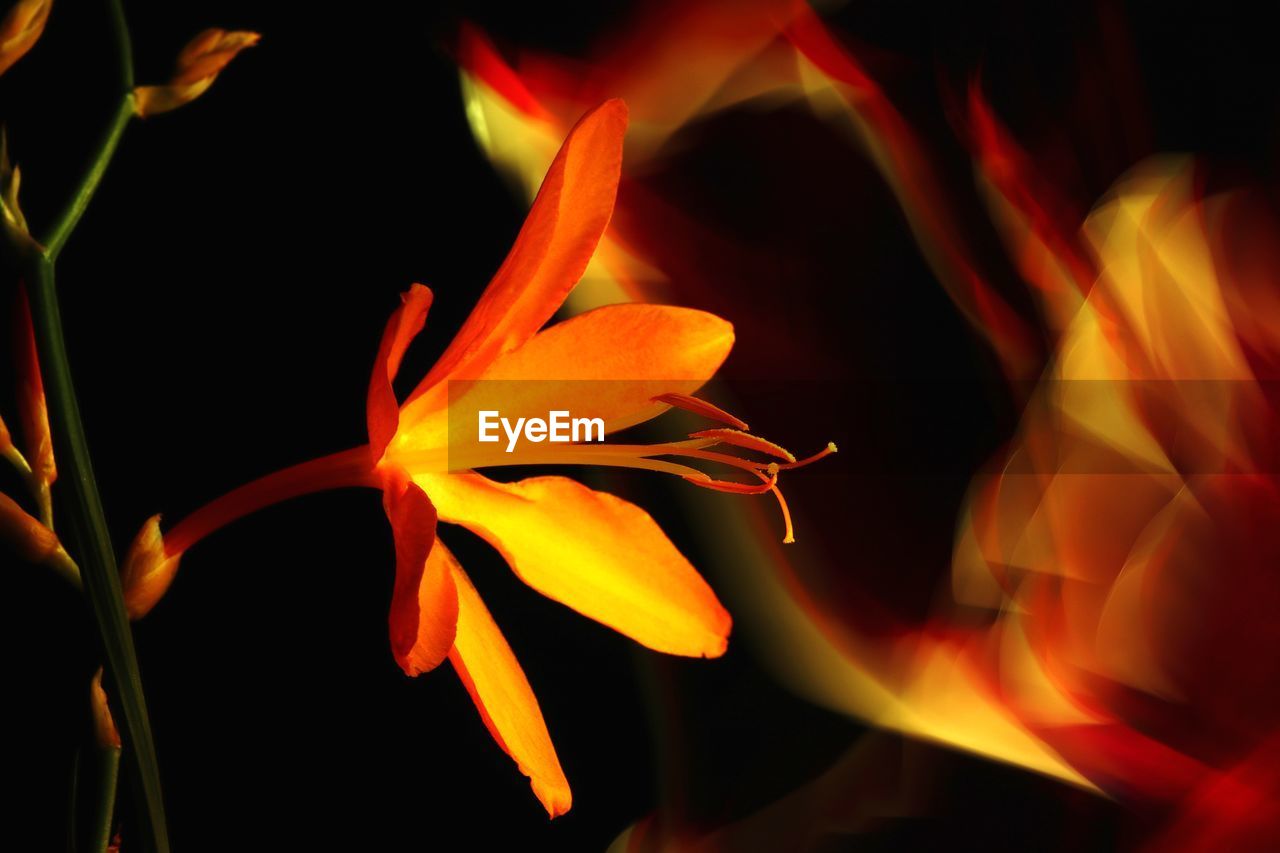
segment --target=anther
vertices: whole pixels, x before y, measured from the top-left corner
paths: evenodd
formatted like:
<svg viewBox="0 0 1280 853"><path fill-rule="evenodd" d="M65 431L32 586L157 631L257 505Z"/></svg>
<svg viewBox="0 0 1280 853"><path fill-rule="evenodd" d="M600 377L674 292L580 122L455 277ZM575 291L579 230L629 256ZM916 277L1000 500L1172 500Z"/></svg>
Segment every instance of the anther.
<svg viewBox="0 0 1280 853"><path fill-rule="evenodd" d="M730 445L759 452L792 463L797 461L795 456L789 451L777 444L755 435L735 429L715 428L691 433L690 438L714 438L717 443Z"/></svg>
<svg viewBox="0 0 1280 853"><path fill-rule="evenodd" d="M827 446L822 450L808 457L785 464L779 465L780 469L790 470L806 466L837 452L838 448L834 442L828 442Z"/></svg>

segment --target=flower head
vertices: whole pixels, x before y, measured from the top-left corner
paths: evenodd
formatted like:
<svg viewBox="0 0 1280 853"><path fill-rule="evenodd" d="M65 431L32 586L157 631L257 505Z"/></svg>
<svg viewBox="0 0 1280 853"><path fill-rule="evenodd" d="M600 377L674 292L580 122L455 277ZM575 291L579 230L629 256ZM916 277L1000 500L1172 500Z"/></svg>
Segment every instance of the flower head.
<svg viewBox="0 0 1280 853"><path fill-rule="evenodd" d="M207 533L248 512L290 496L343 484L380 488L395 542L396 576L389 617L392 652L406 674L417 675L450 660L498 744L511 755L552 817L567 811L572 797L530 684L463 568L436 533L439 522L464 526L493 544L523 581L545 595L660 652L697 657L717 657L725 651L732 620L709 586L645 511L622 499L556 475L499 483L474 470L502 465L589 464L662 471L723 491L776 494L779 470L805 464L778 446L745 432L746 423L689 396L716 373L735 340L730 324L706 312L658 305L610 305L544 328L581 277L611 217L619 176L628 110L616 99L590 110L569 133L548 172L512 250L443 356L402 403L391 386L407 348L425 324L433 293L421 284L411 287L385 327L366 398L370 445L282 471L233 492L180 523L160 542L145 536L150 562L164 560L166 585L181 554ZM600 418L607 433L638 424L677 405L734 425L659 445L565 444L506 454L475 443L450 441L450 416L492 404L517 412L565 408ZM688 464L692 459L728 465L752 475L749 484L717 480ZM718 444L774 457L758 462L708 449Z"/></svg>

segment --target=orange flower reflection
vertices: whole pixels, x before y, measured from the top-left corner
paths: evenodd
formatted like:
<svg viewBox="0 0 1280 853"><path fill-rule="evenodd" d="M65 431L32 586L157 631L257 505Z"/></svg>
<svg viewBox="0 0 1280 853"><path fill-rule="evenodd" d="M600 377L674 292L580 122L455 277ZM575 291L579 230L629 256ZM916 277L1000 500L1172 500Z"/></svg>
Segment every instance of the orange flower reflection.
<svg viewBox="0 0 1280 853"><path fill-rule="evenodd" d="M1280 830L1280 708L1275 647L1280 504L1275 465L1275 383L1280 343L1274 220L1242 197L1209 194L1189 162L1161 158L1141 163L1099 200L1073 195L1019 149L974 88L966 114L961 98L946 98L951 120L968 126L984 200L1030 293L1029 306L1014 311L966 226L965 205L944 180L945 167L864 65L807 3L782 0L681 4L654 1L620 33L575 60L517 49L502 55L478 30L462 28L457 54L473 134L490 159L528 189L565 119L599 91L621 92L634 104L638 123L628 173L643 185L649 152L665 155L695 121L748 102L761 111L800 99L834 127L848 129L886 181L937 280L995 353L1024 415L1012 444L974 482L959 519L949 585L927 623L875 628L811 594L797 569L831 562L828 554L746 548L731 556L744 596L743 631L760 631L765 658L787 684L815 701L880 725L1010 762L1163 811L1153 849L1271 849ZM597 259L595 294L610 299L651 291L679 251L654 252L645 232L671 229L642 188L626 194ZM734 509L717 520L717 533L750 542L753 520ZM829 568L879 571L866 554L852 553Z"/></svg>
<svg viewBox="0 0 1280 853"><path fill-rule="evenodd" d="M240 516L284 499L322 489L354 485L379 488L394 535L397 569L389 620L393 656L409 676L451 661L496 741L511 755L552 817L570 808L571 795L530 684L464 570L435 532L438 520L465 526L496 546L520 578L537 590L657 651L689 656L716 657L725 651L732 620L711 589L646 512L626 501L555 475L507 483L492 481L472 469L497 465L594 464L662 471L716 490L753 494L773 493L787 515L777 484L779 472L825 456L833 447L800 462L780 447L739 430L717 429L666 444L539 444L511 453L448 445L448 409L489 407L495 382L504 392L502 410L548 411L556 408L603 419L607 433L646 421L675 405L745 428L739 420L688 396L715 374L735 340L730 324L706 312L656 305L610 305L544 329L589 263L613 210L627 120L626 105L614 99L592 110L568 133L509 255L444 355L402 404L391 387L405 350L424 325L433 293L414 284L388 322L375 363L367 400L370 445L286 469L233 492L194 514L161 537L155 518L143 528L126 563L126 596L132 615L141 616L164 593L184 552L205 535ZM752 476L748 484L718 480L689 465L657 456L725 464ZM720 445L775 458L760 462L710 449ZM450 400L449 385L465 388L458 400Z"/></svg>

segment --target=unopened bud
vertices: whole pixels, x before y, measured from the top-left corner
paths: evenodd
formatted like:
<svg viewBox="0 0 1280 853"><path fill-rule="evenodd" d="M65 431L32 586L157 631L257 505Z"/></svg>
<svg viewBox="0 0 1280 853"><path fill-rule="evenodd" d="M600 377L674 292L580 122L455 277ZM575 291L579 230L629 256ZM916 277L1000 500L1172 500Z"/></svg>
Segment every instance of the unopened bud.
<svg viewBox="0 0 1280 853"><path fill-rule="evenodd" d="M51 5L51 0L18 0L0 23L0 74L4 73L16 62L31 49L44 31Z"/></svg>
<svg viewBox="0 0 1280 853"><path fill-rule="evenodd" d="M94 727L95 739L100 747L120 749L122 744L109 707L106 693L102 685L103 669L99 668L93 677L90 689L90 703Z"/></svg>
<svg viewBox="0 0 1280 853"><path fill-rule="evenodd" d="M22 559L30 562L49 566L78 587L81 583L78 567L63 548L56 534L49 528L25 511L8 495L0 494L0 542L7 546Z"/></svg>
<svg viewBox="0 0 1280 853"><path fill-rule="evenodd" d="M160 516L156 514L146 521L132 543L121 570L123 591L127 613L131 619L137 620L149 612L166 592L176 573L181 555L167 556L159 524Z"/></svg>
<svg viewBox="0 0 1280 853"><path fill-rule="evenodd" d="M27 222L19 204L19 193L21 181L21 171L11 163L8 153L7 135L4 129L0 126L0 227L10 242L17 246L29 246L32 242Z"/></svg>
<svg viewBox="0 0 1280 853"><path fill-rule="evenodd" d="M216 77L240 51L257 43L261 37L257 33L242 31L229 31L213 28L202 32L189 42L179 55L173 76L167 84L158 86L142 86L135 89L135 111L140 116L145 117L173 110L195 99L211 86Z"/></svg>
<svg viewBox="0 0 1280 853"><path fill-rule="evenodd" d="M57 471L43 382L30 306L25 287L20 287L15 333L19 407L22 418L22 430L26 443L26 458L30 466L36 490L39 494L43 510L49 510L47 515L51 517L51 510L48 504L49 487L57 480Z"/></svg>

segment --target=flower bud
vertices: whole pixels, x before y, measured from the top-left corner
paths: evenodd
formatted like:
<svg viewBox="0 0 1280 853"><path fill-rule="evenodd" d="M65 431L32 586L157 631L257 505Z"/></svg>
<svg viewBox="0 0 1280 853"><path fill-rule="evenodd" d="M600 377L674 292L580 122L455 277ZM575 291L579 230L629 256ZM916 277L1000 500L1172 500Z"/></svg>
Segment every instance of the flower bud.
<svg viewBox="0 0 1280 853"><path fill-rule="evenodd" d="M137 620L149 612L166 592L176 573L181 555L170 556L166 553L159 525L160 515L154 515L146 521L132 543L121 570L123 591L127 613L131 619Z"/></svg>
<svg viewBox="0 0 1280 853"><path fill-rule="evenodd" d="M29 229L18 200L21 178L20 170L10 162L7 147L7 136L3 128L0 128L0 227L6 236L15 246L22 247L31 245L33 241L30 235Z"/></svg>
<svg viewBox="0 0 1280 853"><path fill-rule="evenodd" d="M110 710L106 693L102 685L103 669L100 667L92 678L90 689L90 702L96 743L103 748L120 749L122 745L121 740Z"/></svg>
<svg viewBox="0 0 1280 853"><path fill-rule="evenodd" d="M209 88L223 68L243 49L255 45L260 39L259 34L245 31L228 31L212 28L199 33L179 54L174 73L168 84L157 86L140 86L135 89L135 112L143 117L173 110L193 100Z"/></svg>
<svg viewBox="0 0 1280 853"><path fill-rule="evenodd" d="M24 510L8 495L0 494L0 539L24 560L37 563L45 562L60 546L56 535Z"/></svg>
<svg viewBox="0 0 1280 853"><path fill-rule="evenodd" d="M27 291L24 287L19 287L15 333L18 401L27 460L30 466L33 483L43 509L48 509L49 489L58 477L42 375Z"/></svg>
<svg viewBox="0 0 1280 853"><path fill-rule="evenodd" d="M48 18L52 0L18 0L0 23L0 74L2 74L32 48L43 32Z"/></svg>

